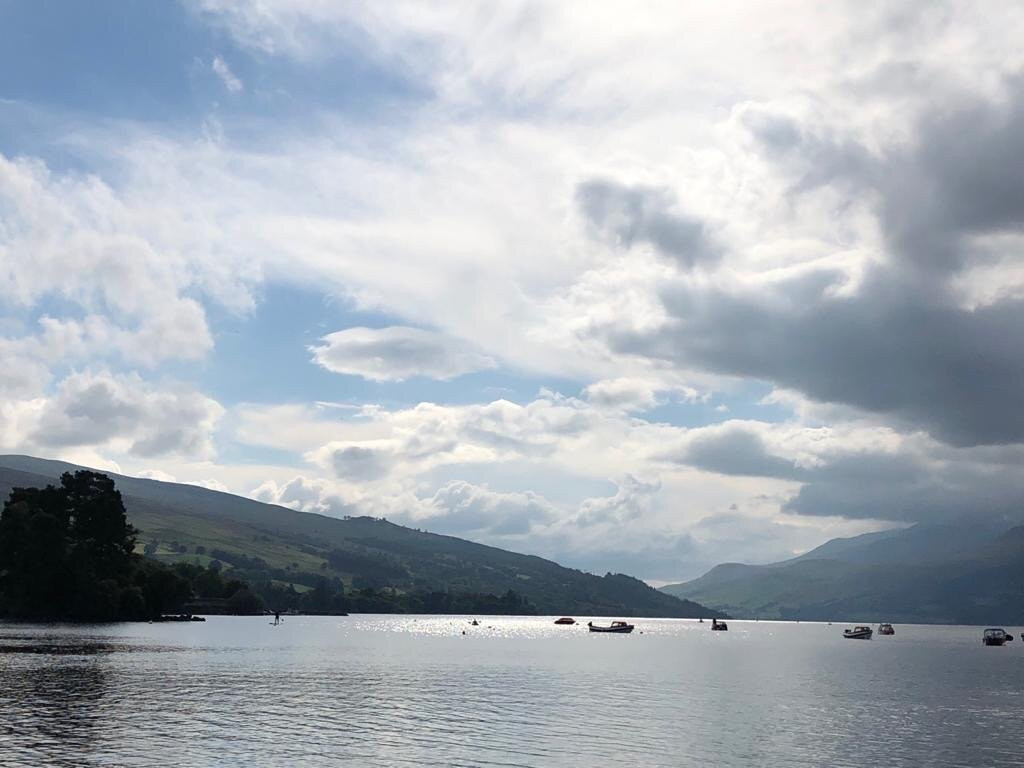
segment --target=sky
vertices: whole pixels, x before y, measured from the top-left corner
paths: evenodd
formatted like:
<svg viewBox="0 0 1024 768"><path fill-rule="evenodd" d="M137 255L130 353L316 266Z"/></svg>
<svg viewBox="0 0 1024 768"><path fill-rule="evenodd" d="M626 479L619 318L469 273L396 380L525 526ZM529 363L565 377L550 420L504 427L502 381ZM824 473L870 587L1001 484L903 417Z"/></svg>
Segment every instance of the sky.
<svg viewBox="0 0 1024 768"><path fill-rule="evenodd" d="M0 2L0 451L63 459L122 473L202 485L321 514L371 516L545 557L596 573L623 571L657 584L695 577L719 561L772 562L801 553L831 538L920 523L1020 521L1024 504L1024 89L1024 6L1015 3L741 2L348 3L307 0Z"/></svg>

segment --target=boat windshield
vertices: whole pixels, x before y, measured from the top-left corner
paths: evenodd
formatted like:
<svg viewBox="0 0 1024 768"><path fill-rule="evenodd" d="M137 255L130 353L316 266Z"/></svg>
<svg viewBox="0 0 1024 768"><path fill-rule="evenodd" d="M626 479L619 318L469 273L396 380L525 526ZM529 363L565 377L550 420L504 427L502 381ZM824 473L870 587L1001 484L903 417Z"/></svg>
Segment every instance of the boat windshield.
<svg viewBox="0 0 1024 768"><path fill-rule="evenodd" d="M984 635L986 637L1000 637L1005 635L1005 631L1000 628L990 628L985 630Z"/></svg>

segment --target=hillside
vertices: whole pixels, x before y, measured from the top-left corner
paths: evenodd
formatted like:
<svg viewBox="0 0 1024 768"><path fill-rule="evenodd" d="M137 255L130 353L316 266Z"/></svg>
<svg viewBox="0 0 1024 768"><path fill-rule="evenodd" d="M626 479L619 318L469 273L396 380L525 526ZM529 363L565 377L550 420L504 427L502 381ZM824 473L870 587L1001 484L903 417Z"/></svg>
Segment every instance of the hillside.
<svg viewBox="0 0 1024 768"><path fill-rule="evenodd" d="M200 487L110 474L121 491L130 521L139 531L138 547L162 561L188 561L205 565L216 559L249 580L268 579L300 589L314 587L321 578L340 579L351 588L362 587L476 592L500 595L513 589L544 613L628 616L709 617L722 615L689 600L676 598L623 574L607 574L603 577L560 566L543 558L519 554L451 537L425 532L366 517L340 519L298 511ZM63 472L79 468L66 463L23 456L0 456L0 493L5 499L12 486L41 486L54 481Z"/></svg>
<svg viewBox="0 0 1024 768"><path fill-rule="evenodd" d="M739 617L817 620L847 620L937 623L1024 623L1024 526L1000 533L982 526L915 526L908 529L828 542L815 550L792 560L761 566L723 563L694 581L662 587L665 593L694 600Z"/></svg>

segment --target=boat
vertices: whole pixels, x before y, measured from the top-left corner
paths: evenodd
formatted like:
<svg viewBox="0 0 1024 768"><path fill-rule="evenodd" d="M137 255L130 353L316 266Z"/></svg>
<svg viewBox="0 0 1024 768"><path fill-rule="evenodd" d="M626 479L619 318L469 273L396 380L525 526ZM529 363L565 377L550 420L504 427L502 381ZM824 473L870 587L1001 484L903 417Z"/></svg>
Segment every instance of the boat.
<svg viewBox="0 0 1024 768"><path fill-rule="evenodd" d="M634 625L628 623L624 621L614 621L608 626L594 625L592 621L587 623L590 632L628 633L631 633L634 629Z"/></svg>
<svg viewBox="0 0 1024 768"><path fill-rule="evenodd" d="M574 618L568 617L561 617L563 618L556 619L554 623L557 625L574 625L576 622Z"/></svg>
<svg viewBox="0 0 1024 768"><path fill-rule="evenodd" d="M713 619L712 622L711 630L716 631L728 631L728 626L725 622L721 622L716 619Z"/></svg>
<svg viewBox="0 0 1024 768"><path fill-rule="evenodd" d="M479 622L475 619L474 619L469 623L473 626L479 626Z"/></svg>
<svg viewBox="0 0 1024 768"><path fill-rule="evenodd" d="M1000 628L989 628L984 630L983 637L983 644L987 646L1001 646L1014 639L1012 634L1006 633L1004 629Z"/></svg>
<svg viewBox="0 0 1024 768"><path fill-rule="evenodd" d="M895 631L892 625L888 623L880 623L878 630L878 634L881 635L890 636L895 635Z"/></svg>
<svg viewBox="0 0 1024 768"><path fill-rule="evenodd" d="M151 620L158 623L167 622L206 622L205 618L201 616L197 616L190 614L163 614Z"/></svg>
<svg viewBox="0 0 1024 768"><path fill-rule="evenodd" d="M848 629L844 630L843 635L845 638L852 639L871 639L874 630L867 626L857 626L853 629Z"/></svg>

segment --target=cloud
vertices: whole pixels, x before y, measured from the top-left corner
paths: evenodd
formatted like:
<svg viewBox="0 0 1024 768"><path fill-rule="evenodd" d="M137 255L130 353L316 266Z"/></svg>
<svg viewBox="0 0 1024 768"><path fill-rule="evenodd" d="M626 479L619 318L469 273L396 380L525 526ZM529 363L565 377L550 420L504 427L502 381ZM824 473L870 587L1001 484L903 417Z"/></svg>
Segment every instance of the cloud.
<svg viewBox="0 0 1024 768"><path fill-rule="evenodd" d="M706 225L699 219L677 211L672 195L668 190L639 186L629 186L609 180L595 179L580 184L576 190L576 202L581 212L596 233L625 248L644 243L652 246L660 253L676 260L687 267L716 262L720 254L710 237Z"/></svg>
<svg viewBox="0 0 1024 768"><path fill-rule="evenodd" d="M575 525L585 527L607 523L626 524L641 517L651 502L651 497L661 489L661 482L644 482L627 474L619 484L614 496L589 498L582 502L573 521Z"/></svg>
<svg viewBox="0 0 1024 768"><path fill-rule="evenodd" d="M248 494L256 500L288 507L299 510L340 517L350 514L358 514L356 507L338 490L325 481L299 475L281 484L269 479L254 489Z"/></svg>
<svg viewBox="0 0 1024 768"><path fill-rule="evenodd" d="M231 70L228 65L222 57L217 54L211 62L211 69L215 75L219 78L226 89L231 93L240 93L244 88L243 83Z"/></svg>
<svg viewBox="0 0 1024 768"><path fill-rule="evenodd" d="M0 230L0 291L3 295L0 317L18 317L21 321L0 338L0 347L16 347L25 371L34 364L108 358L151 367L169 359L198 359L213 346L203 306L190 293L211 271L200 260L163 241L162 226L157 226L153 211L122 200L112 188L95 176L57 175L38 160L9 159L0 153L0 209L5 224ZM31 311L41 306L60 306L63 317L40 312L35 328L25 322Z"/></svg>
<svg viewBox="0 0 1024 768"><path fill-rule="evenodd" d="M892 419L891 424L924 429L953 446L1015 443L1024 440L1024 393L1013 383L1024 379L1024 351L1015 341L1015 328L1024 327L1024 298L1014 294L995 295L988 303L964 304L955 282L976 267L985 269L994 258L1006 259L1018 243L997 238L1024 235L1024 208L1018 182L1007 170L1019 152L1024 128L1024 88L1009 84L1003 101L957 103L916 123L915 141L886 147L879 156L850 150L847 142L809 139L791 122L756 128L761 139L768 134L770 155L793 152L801 189L791 192L798 201L825 192L859 198L877 218L886 257L867 261L856 275L837 264L816 264L730 285L710 285L678 277L664 284L660 294L668 319L658 329L611 328L604 331L615 352L633 354L731 376L761 379L799 392L816 401L844 404ZM821 175L811 183L802 169L806 165Z"/></svg>
<svg viewBox="0 0 1024 768"><path fill-rule="evenodd" d="M980 462L969 453L954 459L937 460L936 451L931 455L914 453L853 453L839 456L823 466L807 473L797 494L783 505L784 511L800 515L835 515L850 519L881 519L911 523L956 521L995 522L1010 526L1024 521L1024 483L1012 464L989 460Z"/></svg>
<svg viewBox="0 0 1024 768"><path fill-rule="evenodd" d="M322 345L311 348L315 362L332 372L358 376L375 381L401 381L414 377L449 380L467 373L495 367L493 359L478 352L471 345L443 334L410 327L394 326L378 329L357 327L331 333L322 338Z"/></svg>
<svg viewBox="0 0 1024 768"><path fill-rule="evenodd" d="M214 455L212 435L224 410L218 403L187 387L176 387L160 390L146 383L137 375L101 373L72 373L60 383L53 397L31 401L22 404L31 419L18 443L23 446L34 447L43 453L78 446L115 446L129 454L144 458L172 455L184 455L201 458Z"/></svg>
<svg viewBox="0 0 1024 768"><path fill-rule="evenodd" d="M1021 456L1020 446L997 448L951 448L922 434L904 435L889 430L869 427L840 429L803 427L739 421L690 431L683 438L683 449L665 454L666 458L707 471L732 476L772 478L789 482L793 491L781 498L780 511L793 515L841 517L853 520L884 520L908 523L977 520L1014 522L1024 520L1024 482L1013 468Z"/></svg>
<svg viewBox="0 0 1024 768"><path fill-rule="evenodd" d="M172 475L164 471L156 469L136 471L133 476L146 479L151 479L163 482L176 482L176 478Z"/></svg>
<svg viewBox="0 0 1024 768"><path fill-rule="evenodd" d="M740 426L730 425L725 427L703 430L689 442L688 448L680 461L703 470L729 475L771 477L787 480L799 480L803 474L792 462L770 453L760 435L755 431Z"/></svg>
<svg viewBox="0 0 1024 768"><path fill-rule="evenodd" d="M874 524L872 515L910 521L967 510L996 516L1019 499L1010 458L1022 437L1020 352L1014 344L1024 296L1019 165L1022 128L1018 46L1024 11L1009 6L986 16L956 3L906 11L843 4L687 5L641 14L594 2L583 19L561 4L509 5L482 14L451 5L277 2L193 0L196 18L236 44L211 62L212 50L194 52L230 93L234 83L251 98L219 98L197 125L127 122L40 104L16 106L18 116L39 109L0 157L0 441L45 452L110 454L125 466L153 466L133 452L155 453L177 478L225 477L274 499L311 509L421 516L441 489L466 519L490 509L500 519L516 493L558 517L480 534L597 567L600 561L671 575L670 560L770 555ZM393 327L342 330L312 348L319 366L374 381L445 380L502 365L498 378L520 374L582 393L466 402L481 377L429 390L453 405L424 402L422 382L386 389L410 400L329 415L298 402L235 406L223 432L199 389L162 383L168 362L201 360L214 350L223 309L241 319L277 283L320 291ZM800 402L781 426L738 420L718 427L686 428L712 417L678 382L729 396L729 414L766 413L757 402L766 387L787 388ZM243 460L211 468L187 460L224 443ZM289 452L292 465L254 469L255 445ZM359 73L352 102L330 87L351 72ZM289 109L252 112L273 91ZM655 424L641 416L667 399L672 402ZM329 84L298 97L298 78ZM70 383L67 370L110 371ZM202 381L206 368L171 368ZM244 86L227 65L247 72Z"/></svg>
<svg viewBox="0 0 1024 768"><path fill-rule="evenodd" d="M594 382L586 387L583 392L587 402L599 407L620 410L627 412L643 412L662 404L659 394L665 395L672 393L687 401L692 401L698 398L698 392L691 388L668 384L649 379L629 377L621 377L613 379L606 379Z"/></svg>
<svg viewBox="0 0 1024 768"><path fill-rule="evenodd" d="M559 517L558 511L545 499L531 492L499 493L461 481L444 484L427 502L428 514L420 521L433 531L461 535L504 536L526 535L534 525L550 523Z"/></svg>
<svg viewBox="0 0 1024 768"><path fill-rule="evenodd" d="M359 482L371 481L379 478L389 471L388 460L385 452L374 448L355 445L347 445L333 448L330 444L324 448L330 452L330 462L335 475L340 479Z"/></svg>

